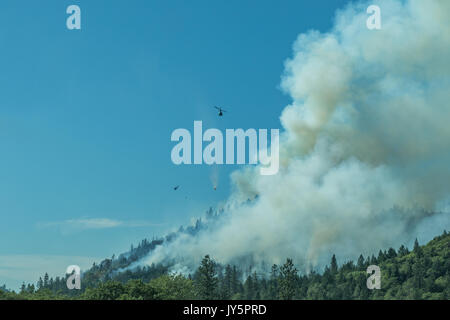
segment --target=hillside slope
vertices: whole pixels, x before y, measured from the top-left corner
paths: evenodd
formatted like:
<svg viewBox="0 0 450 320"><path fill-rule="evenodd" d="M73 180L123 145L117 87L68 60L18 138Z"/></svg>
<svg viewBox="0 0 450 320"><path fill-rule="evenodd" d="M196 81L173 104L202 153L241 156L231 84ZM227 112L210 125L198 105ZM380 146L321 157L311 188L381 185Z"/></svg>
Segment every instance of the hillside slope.
<svg viewBox="0 0 450 320"><path fill-rule="evenodd" d="M315 272L300 275L289 258L283 266L273 265L270 277L266 278L255 273L248 275L243 281L243 273L238 266L221 266L208 256L204 258L196 273L188 277L168 275L165 266L151 266L106 277L108 273L108 265L96 266L89 271L89 278L83 278L83 290L68 291L65 286L65 279L58 278L54 280L47 277L36 290L34 285L23 286L21 293L0 291L0 299L155 299L446 299L450 299L450 234L444 231L442 235L436 237L426 245L420 246L417 240L411 251L402 245L398 250L391 249L379 252L378 256L364 257L360 256L357 262L349 261L338 267L336 256L332 256L330 265L320 274ZM366 270L369 265L378 265L381 271L381 290L368 290L366 284L368 276Z"/></svg>

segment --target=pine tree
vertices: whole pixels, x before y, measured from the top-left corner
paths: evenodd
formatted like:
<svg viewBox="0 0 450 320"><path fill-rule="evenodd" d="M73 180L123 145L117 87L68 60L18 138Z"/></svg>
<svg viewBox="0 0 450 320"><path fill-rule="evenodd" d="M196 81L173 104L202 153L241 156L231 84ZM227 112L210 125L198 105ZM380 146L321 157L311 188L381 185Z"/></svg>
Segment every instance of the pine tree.
<svg viewBox="0 0 450 320"><path fill-rule="evenodd" d="M254 299L255 294L254 285L253 279L251 275L249 275L246 280L244 284L245 299L250 300Z"/></svg>
<svg viewBox="0 0 450 320"><path fill-rule="evenodd" d="M364 259L363 255L360 255L357 262L357 267L359 270L363 270L365 265L364 260Z"/></svg>
<svg viewBox="0 0 450 320"><path fill-rule="evenodd" d="M395 258L397 255L396 251L394 250L396 249L390 248L389 249L387 253L387 257L390 258Z"/></svg>
<svg viewBox="0 0 450 320"><path fill-rule="evenodd" d="M47 288L49 284L49 277L48 273L45 273L44 278L43 284L44 288Z"/></svg>
<svg viewBox="0 0 450 320"><path fill-rule="evenodd" d="M258 300L260 300L261 299L260 288L259 280L257 276L256 271L255 271L253 275L253 290L254 292L253 299Z"/></svg>
<svg viewBox="0 0 450 320"><path fill-rule="evenodd" d="M385 259L385 255L382 250L379 250L377 261L380 263L384 261Z"/></svg>
<svg viewBox="0 0 450 320"><path fill-rule="evenodd" d="M39 290L43 288L43 282L42 277L39 277L39 279L37 283L37 289Z"/></svg>
<svg viewBox="0 0 450 320"><path fill-rule="evenodd" d="M417 239L417 237L415 240L413 252L417 255L418 258L422 257L422 250Z"/></svg>
<svg viewBox="0 0 450 320"><path fill-rule="evenodd" d="M414 244L414 252L418 252L416 251L420 250L420 246L417 238L416 237Z"/></svg>
<svg viewBox="0 0 450 320"><path fill-rule="evenodd" d="M273 300L277 299L278 297L278 266L275 264L274 264L271 269L271 271L269 283L269 298Z"/></svg>
<svg viewBox="0 0 450 320"><path fill-rule="evenodd" d="M232 269L230 265L228 264L225 269L225 273L224 277L222 281L221 292L222 299L228 300L229 299L232 297Z"/></svg>
<svg viewBox="0 0 450 320"><path fill-rule="evenodd" d="M239 273L236 266L233 266L232 271L231 283L231 287L232 295L233 295L240 292L241 287L239 279Z"/></svg>
<svg viewBox="0 0 450 320"><path fill-rule="evenodd" d="M298 277L297 270L294 266L292 259L288 258L285 264L280 268L279 291L279 295L280 299L285 300L292 300L295 296Z"/></svg>
<svg viewBox="0 0 450 320"><path fill-rule="evenodd" d="M331 261L330 268L331 275L332 274L336 274L338 270L337 260L335 255L333 254Z"/></svg>
<svg viewBox="0 0 450 320"><path fill-rule="evenodd" d="M215 262L211 259L209 255L206 255L203 259L199 268L198 269L198 293L201 299L210 300L217 298L217 290L218 282L216 269Z"/></svg>

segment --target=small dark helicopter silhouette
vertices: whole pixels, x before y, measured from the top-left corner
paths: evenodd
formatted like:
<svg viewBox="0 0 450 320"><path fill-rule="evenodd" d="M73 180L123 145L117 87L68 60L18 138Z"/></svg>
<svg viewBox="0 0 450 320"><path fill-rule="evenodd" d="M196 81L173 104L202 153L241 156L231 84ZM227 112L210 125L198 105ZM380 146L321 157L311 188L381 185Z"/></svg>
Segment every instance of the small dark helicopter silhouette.
<svg viewBox="0 0 450 320"><path fill-rule="evenodd" d="M228 112L220 107L216 106L213 107L216 108L218 110L219 110L218 116L223 116L223 112Z"/></svg>
<svg viewBox="0 0 450 320"><path fill-rule="evenodd" d="M178 185L173 188L175 191L180 187L180 186Z"/></svg>

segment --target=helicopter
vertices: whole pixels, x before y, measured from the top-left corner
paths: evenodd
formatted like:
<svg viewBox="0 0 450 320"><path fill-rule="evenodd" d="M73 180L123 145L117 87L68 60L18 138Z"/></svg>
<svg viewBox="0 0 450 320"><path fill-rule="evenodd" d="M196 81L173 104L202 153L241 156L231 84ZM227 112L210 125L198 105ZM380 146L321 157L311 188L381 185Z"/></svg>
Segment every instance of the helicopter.
<svg viewBox="0 0 450 320"><path fill-rule="evenodd" d="M180 187L180 186L178 185L173 188L175 191Z"/></svg>
<svg viewBox="0 0 450 320"><path fill-rule="evenodd" d="M223 112L228 112L220 107L216 106L213 107L216 108L218 110L219 110L218 116L223 116Z"/></svg>

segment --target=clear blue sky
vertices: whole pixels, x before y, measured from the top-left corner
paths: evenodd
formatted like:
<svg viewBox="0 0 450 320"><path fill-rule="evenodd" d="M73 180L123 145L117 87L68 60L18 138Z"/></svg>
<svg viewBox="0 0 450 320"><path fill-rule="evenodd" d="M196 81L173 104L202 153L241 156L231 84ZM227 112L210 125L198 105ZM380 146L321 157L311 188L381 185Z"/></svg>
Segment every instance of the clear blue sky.
<svg viewBox="0 0 450 320"><path fill-rule="evenodd" d="M66 264L90 265L92 258L104 258L127 250L131 244L178 227L227 197L230 191L229 173L238 167L219 167L220 183L216 192L211 189L211 168L207 166L175 166L170 159L170 133L177 128L192 128L193 120L203 120L204 127L229 128L280 128L279 114L290 101L278 88L284 60L290 56L292 44L298 34L313 28L324 32L331 27L336 8L344 6L345 0L299 1L231 0L157 1L143 0L121 1L81 1L51 0L39 1L3 0L0 5L0 283L15 288L21 279L28 281L46 271L64 273ZM66 30L66 7L72 4L80 5L82 12L82 30ZM217 117L212 105L222 105L229 111L223 119ZM175 193L172 188L179 183L180 189Z"/></svg>

